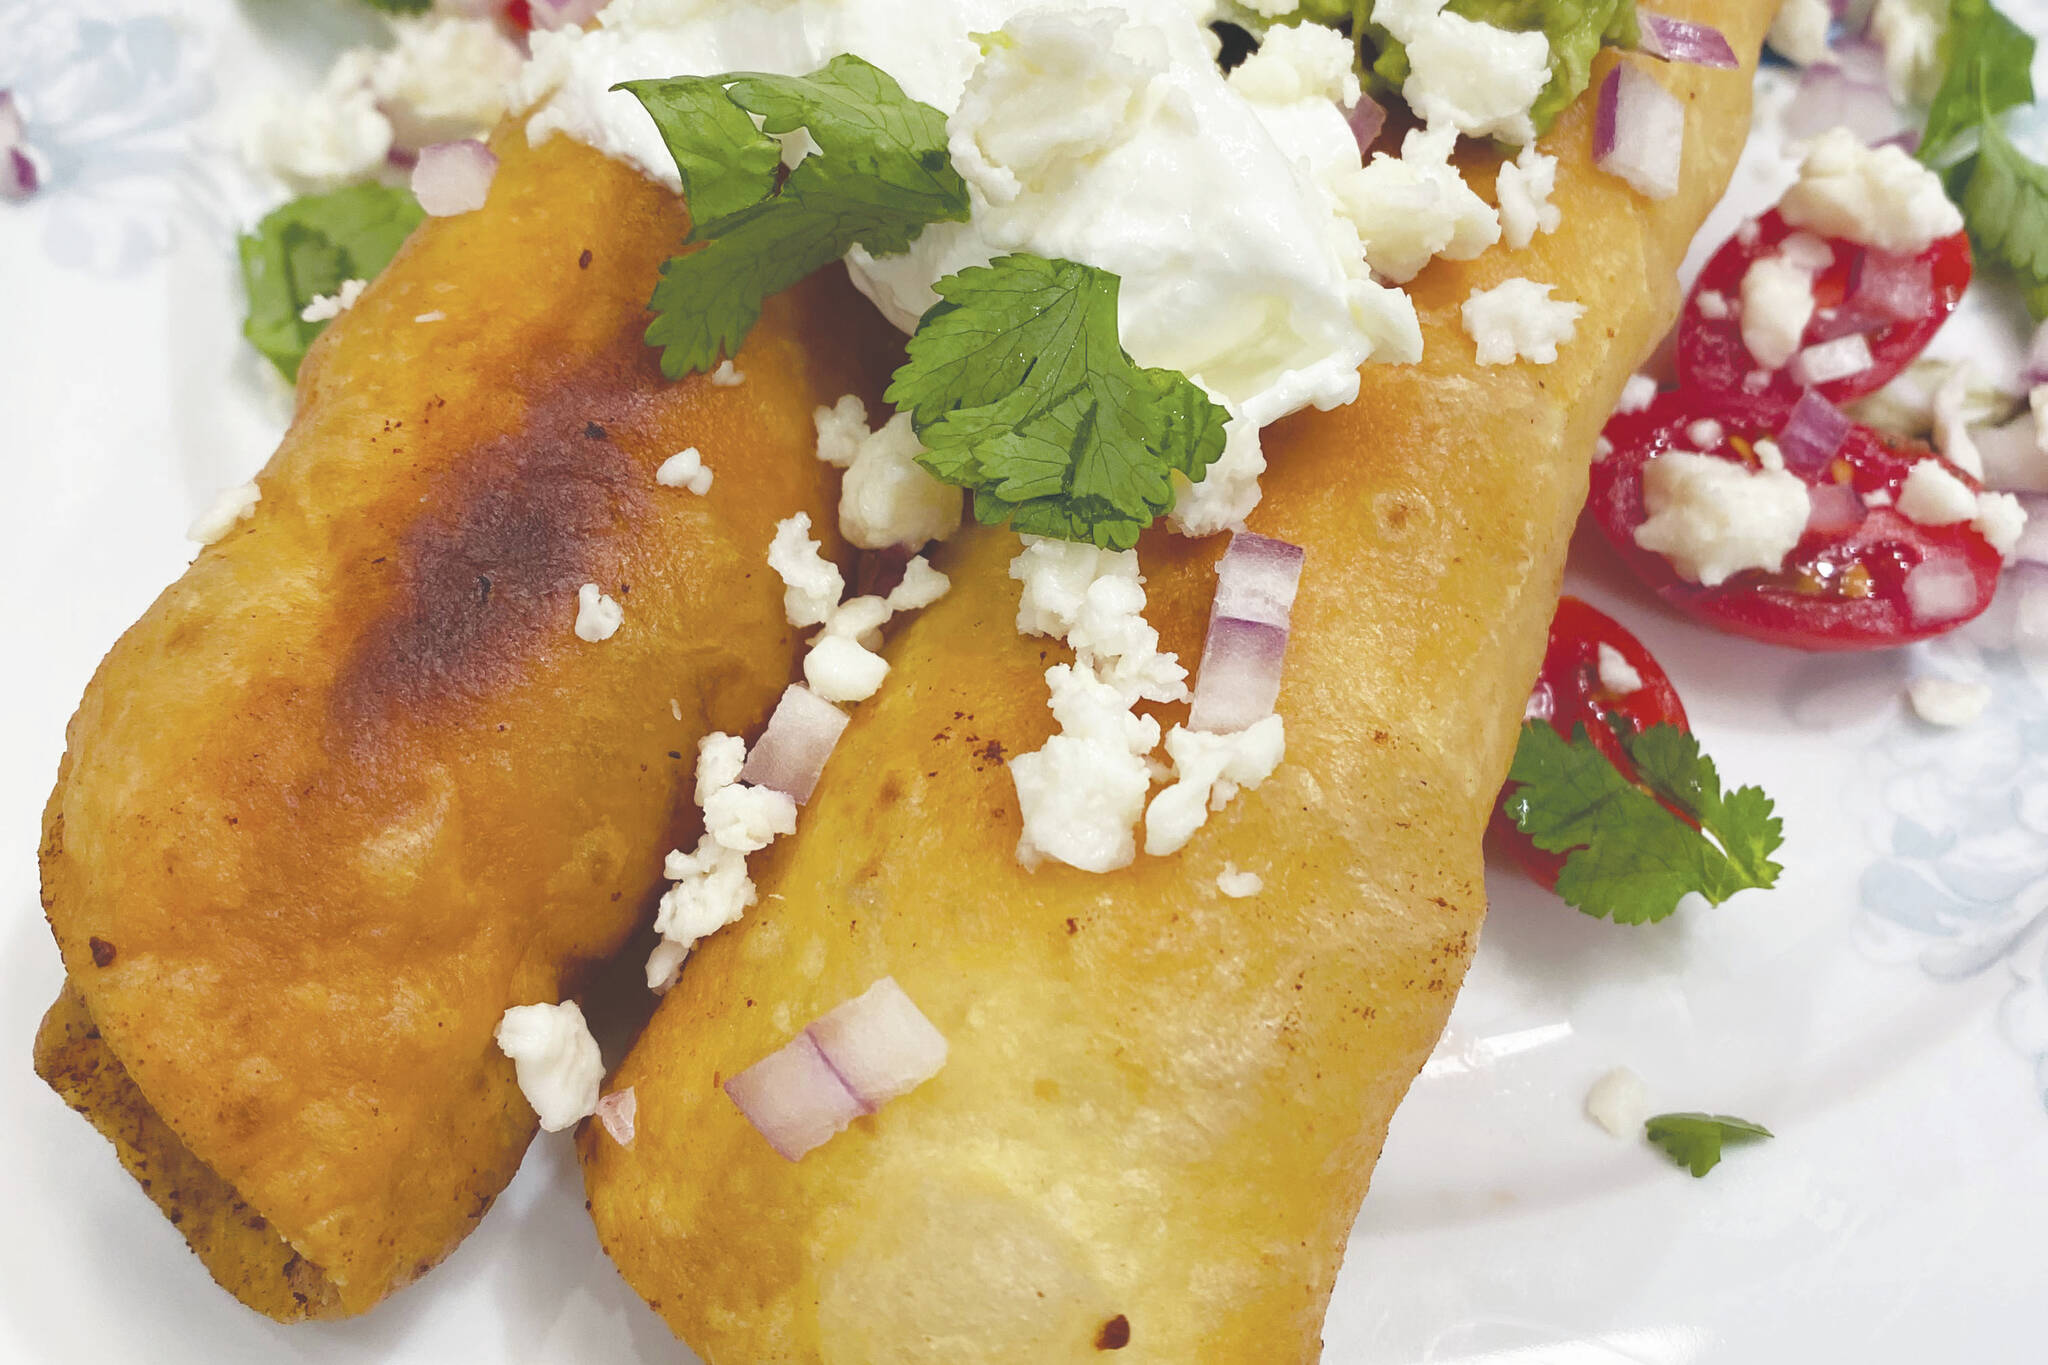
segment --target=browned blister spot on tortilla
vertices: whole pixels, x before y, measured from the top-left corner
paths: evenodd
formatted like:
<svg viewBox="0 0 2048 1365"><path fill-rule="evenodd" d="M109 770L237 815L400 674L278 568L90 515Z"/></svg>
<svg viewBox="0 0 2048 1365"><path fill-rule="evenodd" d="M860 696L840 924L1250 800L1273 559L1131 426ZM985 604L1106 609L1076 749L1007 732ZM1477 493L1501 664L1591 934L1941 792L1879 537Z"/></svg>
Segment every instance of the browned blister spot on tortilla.
<svg viewBox="0 0 2048 1365"><path fill-rule="evenodd" d="M335 691L335 721L346 743L384 717L397 712L416 722L507 685L525 672L536 658L578 645L573 629L579 585L609 579L618 557L611 544L644 515L651 482L615 441L589 439L590 415L623 405L619 391L581 379L563 384L535 405L521 431L489 443L451 470L428 492L429 509L402 537L384 572L395 574L399 587L383 618L367 628Z"/></svg>

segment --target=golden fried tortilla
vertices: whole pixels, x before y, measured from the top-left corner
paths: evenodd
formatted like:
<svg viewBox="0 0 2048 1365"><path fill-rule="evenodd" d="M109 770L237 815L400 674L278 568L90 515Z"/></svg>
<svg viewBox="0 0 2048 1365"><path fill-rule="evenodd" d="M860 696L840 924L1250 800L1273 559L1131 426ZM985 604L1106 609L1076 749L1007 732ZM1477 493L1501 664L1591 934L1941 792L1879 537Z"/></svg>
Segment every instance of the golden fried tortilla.
<svg viewBox="0 0 2048 1365"><path fill-rule="evenodd" d="M674 195L562 138L532 150L513 132L485 210L427 223L306 361L294 426L259 479L262 500L119 640L92 681L74 719L42 835L43 900L70 979L37 1044L37 1070L102 1131L226 1289L280 1320L359 1313L445 1257L507 1183L536 1125L492 1033L507 1005L563 998L625 939L659 887L663 850L694 837L693 766L701 734L757 727L790 676L797 646L764 554L777 519L805 509L829 537L837 479L814 458L813 410L852 390L873 397L901 351L837 270L771 303L738 361L744 383L664 382L641 335L655 272L687 227ZM625 610L616 636L591 644L572 633L583 583L596 583ZM655 468L690 445L715 472L708 496L656 485Z"/></svg>
<svg viewBox="0 0 2048 1365"><path fill-rule="evenodd" d="M1281 698L1289 748L1276 776L1213 817L1182 853L1102 876L1016 863L1019 814L1003 757L1040 746L1051 728L1042 671L1064 653L1015 631L1014 536L984 529L964 534L944 557L956 587L896 639L888 684L857 712L793 838L756 859L762 903L698 952L609 1086L637 1092L637 1138L625 1149L594 1124L578 1137L601 1241L636 1290L713 1365L886 1365L1123 1360L1265 1364L1312 1360L1344 1246L1394 1109L1438 1036L1472 953L1483 910L1481 839L1536 671L1594 441L1625 380L1675 314L1679 258L1727 179L1747 125L1749 74L1651 66L1689 105L1684 192L1654 204L1589 165L1591 98L1563 117L1544 144L1559 155L1563 227L1527 250L1432 266L1412 289L1424 319L1428 358L1417 368L1368 367L1359 401L1339 412L1299 415L1269 433L1270 470L1252 528L1308 547ZM895 978L951 1042L937 1077L792 1164L775 1154L719 1086L884 974ZM1552 283L1589 311L1556 365L1479 368L1457 312L1470 291L1518 275ZM1198 657L1222 544L1152 536L1141 547L1154 621L1184 660ZM1719 24L1753 58L1770 5L1677 6ZM1226 899L1216 878L1231 863L1264 879L1251 899Z"/></svg>

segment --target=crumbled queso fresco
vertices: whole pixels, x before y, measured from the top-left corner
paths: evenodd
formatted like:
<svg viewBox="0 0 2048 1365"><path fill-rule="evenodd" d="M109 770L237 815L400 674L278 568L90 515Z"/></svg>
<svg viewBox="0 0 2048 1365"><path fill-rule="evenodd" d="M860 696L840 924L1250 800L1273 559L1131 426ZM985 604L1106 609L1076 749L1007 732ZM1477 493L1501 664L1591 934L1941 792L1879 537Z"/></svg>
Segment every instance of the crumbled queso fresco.
<svg viewBox="0 0 2048 1365"><path fill-rule="evenodd" d="M570 1001L557 1004L540 1003L507 1008L495 1032L496 1045L514 1062L517 1084L547 1132L561 1131L596 1111L604 1070L600 1052L577 1003Z"/></svg>
<svg viewBox="0 0 2048 1365"><path fill-rule="evenodd" d="M660 486L683 488L700 496L708 494L713 482L714 474L703 462L701 452L695 447L687 447L665 460L656 472L656 481Z"/></svg>
<svg viewBox="0 0 2048 1365"><path fill-rule="evenodd" d="M211 545L225 537L238 522L251 518L261 497L260 489L253 480L222 490L213 503L188 529L187 538L201 545Z"/></svg>
<svg viewBox="0 0 2048 1365"><path fill-rule="evenodd" d="M594 583L585 583L578 589L577 612L573 629L576 637L591 644L610 639L618 630L623 622L623 609L617 601L606 594Z"/></svg>
<svg viewBox="0 0 2048 1365"><path fill-rule="evenodd" d="M1637 545L1664 556L1683 579L1712 587L1749 568L1778 571L1803 534L1812 509L1808 487L1795 475L1782 469L1752 469L1708 455L1674 449L1647 461L1643 471L1643 494L1648 517L1634 532Z"/></svg>

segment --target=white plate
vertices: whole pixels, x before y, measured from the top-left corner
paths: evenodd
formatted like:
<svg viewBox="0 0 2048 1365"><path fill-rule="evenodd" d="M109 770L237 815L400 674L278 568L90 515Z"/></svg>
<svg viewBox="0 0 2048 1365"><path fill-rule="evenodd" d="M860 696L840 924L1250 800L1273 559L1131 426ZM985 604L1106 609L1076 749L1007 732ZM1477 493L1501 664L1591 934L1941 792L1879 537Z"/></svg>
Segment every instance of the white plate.
<svg viewBox="0 0 2048 1365"><path fill-rule="evenodd" d="M1708 635L1663 611L1592 546L1580 546L1579 589L1636 629L1680 682L1696 725L1729 778L1764 784L1787 818L1782 887L1639 929L1579 917L1510 875L1497 878L1485 941L1443 1043L1398 1117L1331 1309L1327 1359L1348 1364L1855 1361L2041 1361L2048 1345L2048 660L2015 650L2008 603L1960 638L1886 658L1810 659ZM251 93L304 80L369 24L342 5L271 0L0 0L0 85L28 91L53 165L50 189L27 207L0 207L0 430L13 491L0 511L6 667L0 803L0 1034L11 1060L0 1072L0 1361L611 1362L678 1359L679 1348L599 1254L566 1138L543 1136L492 1215L440 1270L360 1322L283 1328L254 1316L219 1291L96 1136L28 1072L28 1040L61 975L36 903L35 832L69 712L102 651L191 556L182 531L215 493L258 468L283 426L287 398L240 337L230 231L265 204L220 134ZM1648 1079L1657 1108L1731 1111L1766 1122L1779 1134L1695 1182L1640 1143L1612 1140L1580 1112L1589 1083L1624 1062ZM1999 691L1988 717L1962 733L1935 733L1903 712L1903 680L1930 667L1990 678ZM1749 208L1770 200L1790 174L1768 137L1754 147L1736 191ZM2008 320L1982 316L1945 332L1939 349L1957 354L2012 344ZM2007 6L2048 30L2048 5ZM1725 236L1737 211L1727 205L1703 239Z"/></svg>

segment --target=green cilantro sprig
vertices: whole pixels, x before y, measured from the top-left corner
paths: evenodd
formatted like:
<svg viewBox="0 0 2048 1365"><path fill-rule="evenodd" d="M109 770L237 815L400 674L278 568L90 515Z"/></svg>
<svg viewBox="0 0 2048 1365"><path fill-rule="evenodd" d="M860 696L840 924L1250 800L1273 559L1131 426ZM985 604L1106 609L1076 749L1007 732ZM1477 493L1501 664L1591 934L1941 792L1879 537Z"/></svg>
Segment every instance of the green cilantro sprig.
<svg viewBox="0 0 2048 1365"><path fill-rule="evenodd" d="M1925 164L1939 165L1957 139L2008 109L2031 103L2034 98L2030 69L2036 40L1986 0L1951 0L1948 26L1942 42L1945 75L1931 104L1918 155Z"/></svg>
<svg viewBox="0 0 2048 1365"><path fill-rule="evenodd" d="M2048 315L2048 168L2029 160L2017 150L1996 123L1987 119L1981 126L1978 153L1964 189L1962 204L1965 219L1980 249L2012 269L2019 278L2029 311L2036 320Z"/></svg>
<svg viewBox="0 0 2048 1365"><path fill-rule="evenodd" d="M1760 1124L1734 1117L1699 1113L1672 1113L1652 1117L1646 1122L1645 1133L1648 1140L1664 1151L1675 1164L1688 1169L1695 1178L1703 1177L1720 1162L1724 1147L1769 1139L1775 1136Z"/></svg>
<svg viewBox="0 0 2048 1365"><path fill-rule="evenodd" d="M364 0L370 7L389 14L416 14L425 13L431 6L433 0Z"/></svg>
<svg viewBox="0 0 2048 1365"><path fill-rule="evenodd" d="M1951 0L1948 28L1943 39L1944 75L1930 108L1918 155L1929 166L1946 166L1945 179L1981 256L2013 270L2031 314L2038 319L2048 315L2048 169L2022 155L2002 130L1999 119L2008 110L2034 102L2031 66L2036 40L1986 0Z"/></svg>
<svg viewBox="0 0 2048 1365"><path fill-rule="evenodd" d="M1569 742L1547 722L1525 722L1510 772L1506 812L1542 851L1567 855L1555 887L1561 898L1588 915L1630 924L1659 921L1672 913L1685 893L1697 892L1716 905L1743 889L1772 887L1781 868L1769 858L1782 844L1782 825L1769 798L1753 786L1723 794L1715 767L1691 735L1663 723L1638 732L1613 726L1642 786L1623 775L1578 726Z"/></svg>
<svg viewBox="0 0 2048 1365"><path fill-rule="evenodd" d="M974 516L986 525L1007 522L1018 531L1127 549L1175 500L1172 472L1197 481L1223 450L1227 412L1178 371L1139 368L1120 345L1117 328L1118 277L1108 272L1066 260L1017 253L948 277L935 286L942 300L924 315L886 397L913 414L913 424L926 448L918 462L941 480L973 490Z"/></svg>
<svg viewBox="0 0 2048 1365"><path fill-rule="evenodd" d="M653 118L678 166L694 221L687 242L708 244L667 261L653 296L647 342L662 349L662 371L671 378L713 367L721 355L734 354L759 317L763 301L860 245L878 256L904 252L930 222L966 220L970 211L966 187L947 156L945 118L939 110L910 99L887 74L856 56L842 54L808 77L748 73L629 82L617 87L635 95ZM782 150L774 135L803 129L817 146L775 188Z"/></svg>
<svg viewBox="0 0 2048 1365"><path fill-rule="evenodd" d="M248 301L244 335L289 379L294 379L309 346L327 324L302 320L301 311L318 295L333 295L347 279L374 279L424 215L409 191L376 184L366 184L290 201L263 218L253 233L239 238L240 265Z"/></svg>

